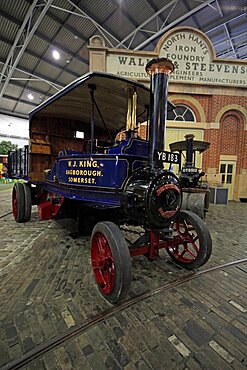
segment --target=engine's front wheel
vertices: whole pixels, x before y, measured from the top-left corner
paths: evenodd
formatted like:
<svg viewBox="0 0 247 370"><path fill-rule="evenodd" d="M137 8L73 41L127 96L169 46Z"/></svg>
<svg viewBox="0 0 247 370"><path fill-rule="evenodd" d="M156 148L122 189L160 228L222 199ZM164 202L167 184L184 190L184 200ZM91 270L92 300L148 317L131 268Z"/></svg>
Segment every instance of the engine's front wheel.
<svg viewBox="0 0 247 370"><path fill-rule="evenodd" d="M118 226L112 222L107 221L97 223L93 230L91 238L91 260L95 278L100 292L105 299L111 303L115 303L123 299L127 296L131 282L131 272L132 268L131 263L131 259L127 243Z"/></svg>
<svg viewBox="0 0 247 370"><path fill-rule="evenodd" d="M191 211L187 211L183 210L177 216L173 223L173 227L175 240L177 240L177 244L167 248L167 252L175 263L189 270L197 268L201 266L207 262L211 254L212 250L212 242L210 234L206 225L202 219Z"/></svg>

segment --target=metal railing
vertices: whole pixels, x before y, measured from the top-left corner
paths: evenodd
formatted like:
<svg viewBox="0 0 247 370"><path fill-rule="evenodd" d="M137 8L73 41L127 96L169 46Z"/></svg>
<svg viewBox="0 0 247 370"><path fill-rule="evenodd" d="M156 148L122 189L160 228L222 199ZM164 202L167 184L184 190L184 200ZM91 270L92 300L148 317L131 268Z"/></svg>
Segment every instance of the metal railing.
<svg viewBox="0 0 247 370"><path fill-rule="evenodd" d="M10 178L19 178L26 179L28 175L28 162L29 146L25 144L24 148L21 148L14 151L9 151L8 156L8 174Z"/></svg>

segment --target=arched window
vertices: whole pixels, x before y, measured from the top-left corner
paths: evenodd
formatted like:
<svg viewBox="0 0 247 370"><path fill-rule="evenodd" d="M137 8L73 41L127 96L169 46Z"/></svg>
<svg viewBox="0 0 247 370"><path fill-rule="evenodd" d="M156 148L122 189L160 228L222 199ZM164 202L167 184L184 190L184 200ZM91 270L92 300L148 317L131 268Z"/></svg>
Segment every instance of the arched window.
<svg viewBox="0 0 247 370"><path fill-rule="evenodd" d="M168 111L168 115L167 118L168 120L179 121L190 121L195 122L196 120L194 113L188 106L180 104L178 104L174 110Z"/></svg>

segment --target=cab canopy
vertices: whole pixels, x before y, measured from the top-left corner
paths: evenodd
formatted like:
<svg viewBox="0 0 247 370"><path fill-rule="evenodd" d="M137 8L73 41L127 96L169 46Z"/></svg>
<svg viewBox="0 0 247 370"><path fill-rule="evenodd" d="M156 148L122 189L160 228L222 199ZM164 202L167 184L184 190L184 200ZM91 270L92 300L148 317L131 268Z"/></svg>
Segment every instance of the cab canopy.
<svg viewBox="0 0 247 370"><path fill-rule="evenodd" d="M41 178L38 174L46 168L51 168L52 164L57 157L58 153L64 150L71 150L86 153L90 153L90 144L92 149L92 141L97 141L98 145L108 146L112 145L118 132L125 129L127 117L130 94L135 95L135 109L133 109L135 116L135 121L137 125L148 120L148 116L150 99L150 89L146 86L140 83L121 77L107 73L95 72L91 72L79 78L53 96L29 113L30 145L29 151L30 155L29 166L32 180Z"/></svg>
<svg viewBox="0 0 247 370"><path fill-rule="evenodd" d="M112 134L125 127L128 91L132 89L137 92L137 113L138 121L142 122L146 120L146 109L149 104L149 88L144 85L115 75L97 72L91 72L81 77L63 89L29 113L30 121L30 129L32 134L33 127L37 121L42 122L50 120L54 126L59 125L60 129L63 125L67 126L66 121L74 122L72 126L81 131L88 132L90 128L92 109L92 102L91 91L93 90L95 104L94 109L94 123L96 130L100 133L102 129L105 129L102 119L103 118L105 124Z"/></svg>

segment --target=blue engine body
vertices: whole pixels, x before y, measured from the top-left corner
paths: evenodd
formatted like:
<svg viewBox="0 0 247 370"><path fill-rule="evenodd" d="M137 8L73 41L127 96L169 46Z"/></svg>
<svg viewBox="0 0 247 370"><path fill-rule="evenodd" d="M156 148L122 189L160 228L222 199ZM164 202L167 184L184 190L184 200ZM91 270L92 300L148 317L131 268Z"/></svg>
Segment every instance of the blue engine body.
<svg viewBox="0 0 247 370"><path fill-rule="evenodd" d="M176 176L165 169L163 164L179 160L179 155L164 152L165 124L165 111L174 107L163 99L166 78L159 84L161 97L155 94L156 109L159 113L153 123L154 113L150 113L150 89L144 85L121 77L99 72L91 72L75 81L29 113L30 147L19 151L10 156L10 172L13 177L27 179L32 195L32 204L45 203L50 196L53 203L58 202L67 210L69 209L76 214L83 208L84 217L88 216L85 208L104 210L114 209L120 218L124 215L128 223L130 219L148 227L163 228L166 221L171 219L180 209L181 201L181 187ZM140 139L138 130L143 122L147 140ZM84 134L77 137L77 131ZM158 105L158 100L164 103Z"/></svg>
<svg viewBox="0 0 247 370"><path fill-rule="evenodd" d="M137 168L146 166L148 161L148 141L132 138L107 149L107 153L101 154L85 154L71 150L61 151L58 156L50 172L47 173L44 186L46 190L71 199L88 202L86 203L92 206L97 205L97 208L116 207L121 206L121 197L124 186L127 180Z"/></svg>

